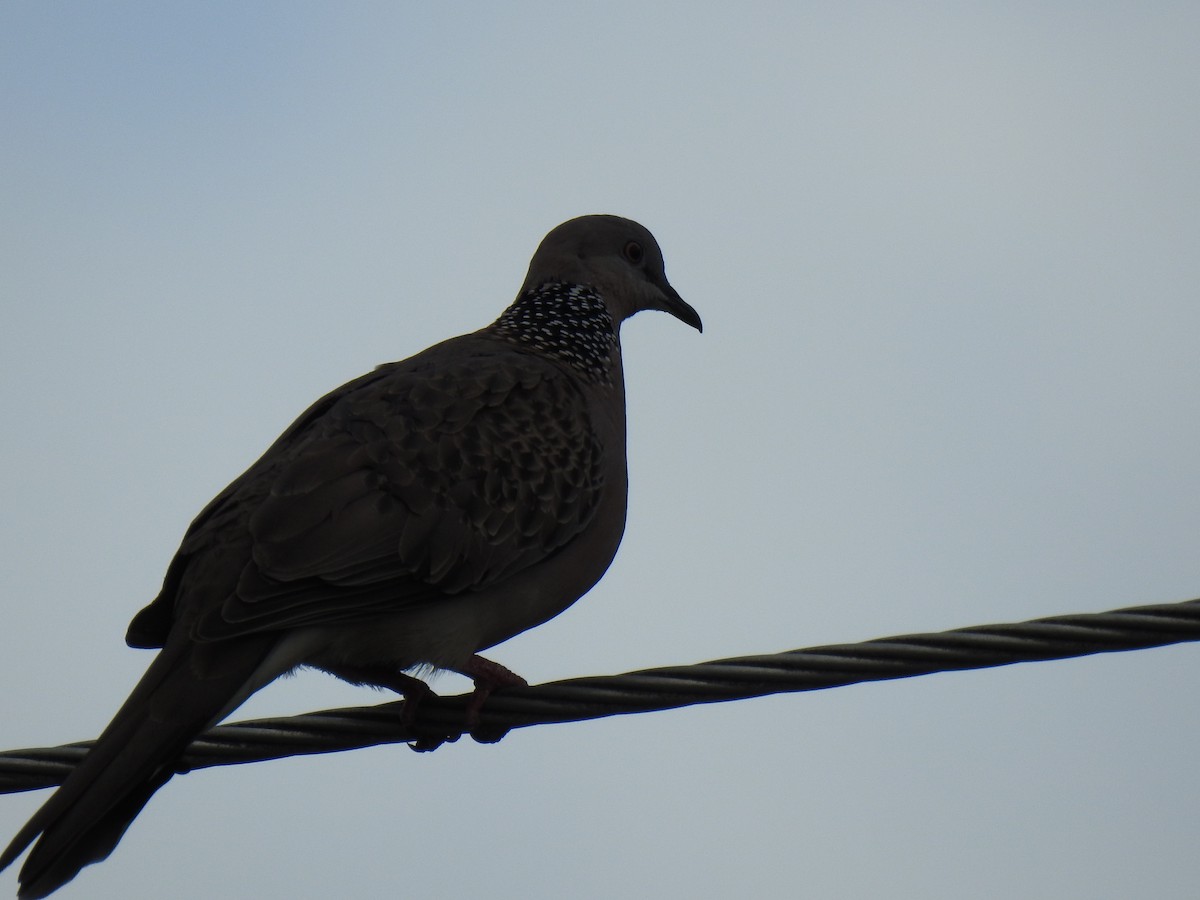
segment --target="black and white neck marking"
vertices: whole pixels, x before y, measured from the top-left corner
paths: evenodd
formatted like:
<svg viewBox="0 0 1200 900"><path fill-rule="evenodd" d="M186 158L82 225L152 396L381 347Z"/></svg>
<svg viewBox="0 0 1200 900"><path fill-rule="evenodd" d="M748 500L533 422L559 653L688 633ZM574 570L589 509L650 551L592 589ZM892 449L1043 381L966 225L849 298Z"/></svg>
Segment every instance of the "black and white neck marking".
<svg viewBox="0 0 1200 900"><path fill-rule="evenodd" d="M616 325L599 293L589 286L556 282L546 282L523 292L492 326L493 333L512 341L529 346L546 355L562 361L577 369L592 381L606 383L610 381L610 365L618 342Z"/></svg>

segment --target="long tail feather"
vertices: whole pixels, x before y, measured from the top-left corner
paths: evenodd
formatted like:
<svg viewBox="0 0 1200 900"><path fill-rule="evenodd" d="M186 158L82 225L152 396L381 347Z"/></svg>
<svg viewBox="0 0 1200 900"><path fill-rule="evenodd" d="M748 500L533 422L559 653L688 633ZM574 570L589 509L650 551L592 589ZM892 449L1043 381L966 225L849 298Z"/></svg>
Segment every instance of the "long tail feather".
<svg viewBox="0 0 1200 900"><path fill-rule="evenodd" d="M0 871L16 859L29 844L36 842L21 870L19 898L43 898L73 878L85 866L106 858L151 796L173 776L178 759L194 737L239 705L256 686L252 682L272 646L270 640L258 638L202 646L190 642L168 643L78 767L18 833L0 857Z"/></svg>

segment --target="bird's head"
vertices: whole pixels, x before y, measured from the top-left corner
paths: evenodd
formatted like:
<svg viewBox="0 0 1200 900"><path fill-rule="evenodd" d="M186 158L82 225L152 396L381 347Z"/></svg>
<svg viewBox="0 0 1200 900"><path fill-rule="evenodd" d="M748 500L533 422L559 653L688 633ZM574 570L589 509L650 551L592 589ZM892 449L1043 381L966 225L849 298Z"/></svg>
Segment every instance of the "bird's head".
<svg viewBox="0 0 1200 900"><path fill-rule="evenodd" d="M667 280L662 253L653 235L639 223L613 215L588 215L569 220L548 232L533 257L521 293L548 282L592 286L603 298L616 324L644 309L665 311L700 331L703 323L694 308L684 301Z"/></svg>

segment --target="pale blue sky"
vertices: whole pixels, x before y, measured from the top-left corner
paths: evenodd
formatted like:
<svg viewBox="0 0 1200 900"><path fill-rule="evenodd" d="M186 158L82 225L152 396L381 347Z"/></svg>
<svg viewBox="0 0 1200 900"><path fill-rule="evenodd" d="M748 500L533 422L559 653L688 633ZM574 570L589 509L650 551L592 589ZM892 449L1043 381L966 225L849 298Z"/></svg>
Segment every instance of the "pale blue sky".
<svg viewBox="0 0 1200 900"><path fill-rule="evenodd" d="M661 240L673 284L705 317L703 336L664 316L642 315L625 327L632 488L627 540L603 583L563 616L491 653L532 681L1199 596L1200 339L1200 8L1193 4L744 4L735 11L687 4L470 4L411 11L400 4L8 3L0 8L0 454L0 680L7 686L0 747L46 746L96 735L150 658L122 644L127 620L152 597L189 519L316 396L373 366L490 322L512 298L541 235L572 215L609 211L642 220ZM946 898L1194 898L1199 820L1192 697L1200 688L1200 648L1186 647L954 675L519 732L493 748L462 742L425 757L392 748L202 772L175 780L152 800L112 857L60 892L66 898L413 896ZM265 689L237 717L298 712L386 699L312 674ZM43 792L0 797L4 841L45 798Z"/></svg>

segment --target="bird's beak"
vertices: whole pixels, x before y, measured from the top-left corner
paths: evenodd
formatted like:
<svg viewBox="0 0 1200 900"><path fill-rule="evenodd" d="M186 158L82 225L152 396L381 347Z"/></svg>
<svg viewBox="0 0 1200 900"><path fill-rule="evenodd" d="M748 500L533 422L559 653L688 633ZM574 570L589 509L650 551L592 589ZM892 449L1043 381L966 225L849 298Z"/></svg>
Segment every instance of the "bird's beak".
<svg viewBox="0 0 1200 900"><path fill-rule="evenodd" d="M664 283L660 286L665 302L661 308L678 319L702 332L703 328L701 318L695 309L686 302L682 298L669 284Z"/></svg>

